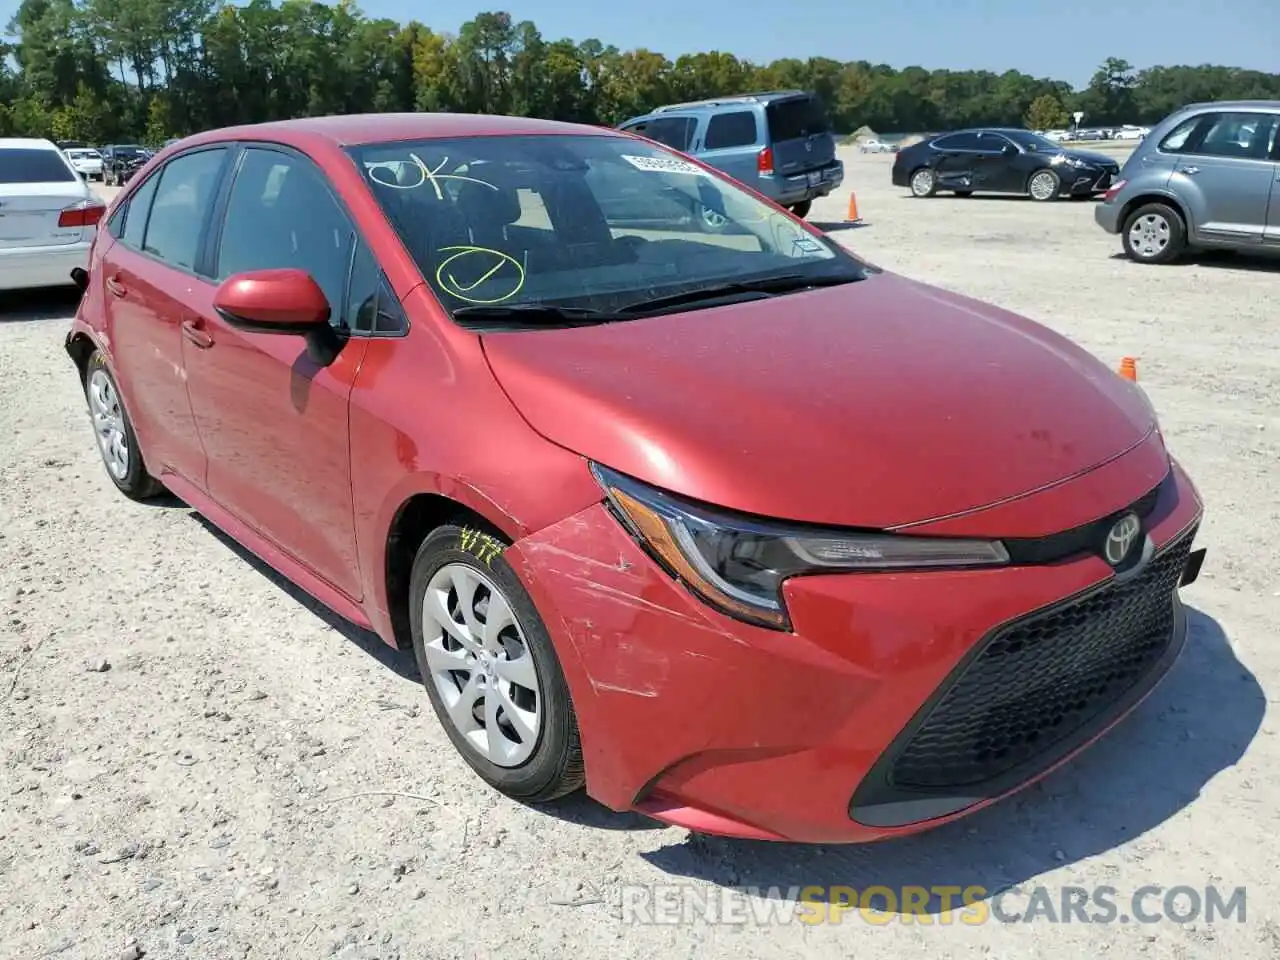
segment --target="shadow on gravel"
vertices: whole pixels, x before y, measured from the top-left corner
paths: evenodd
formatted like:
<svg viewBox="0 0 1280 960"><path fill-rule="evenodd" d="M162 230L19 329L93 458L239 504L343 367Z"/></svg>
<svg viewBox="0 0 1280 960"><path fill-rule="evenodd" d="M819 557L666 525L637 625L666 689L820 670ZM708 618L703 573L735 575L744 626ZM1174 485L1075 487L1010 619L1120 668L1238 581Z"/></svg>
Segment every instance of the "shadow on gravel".
<svg viewBox="0 0 1280 960"><path fill-rule="evenodd" d="M1280 255L1266 251L1248 251L1206 250L1189 254L1181 260L1168 266L1197 266L1215 269L1280 273ZM1111 255L1112 260L1128 260L1123 252Z"/></svg>
<svg viewBox="0 0 1280 960"><path fill-rule="evenodd" d="M666 825L643 815L632 812L615 812L588 797L582 790L571 795L545 804L529 805L529 810L538 815L548 815L572 824L593 829L621 831L659 830L669 829Z"/></svg>
<svg viewBox="0 0 1280 960"><path fill-rule="evenodd" d="M216 527L202 515L193 511L191 515L207 532L286 594L356 646L402 678L417 683L421 682L412 652L395 650L382 641L376 634L358 627L325 606L285 578Z"/></svg>
<svg viewBox="0 0 1280 960"><path fill-rule="evenodd" d="M26 291L7 291L0 295L0 323L16 323L56 319L70 319L78 307L80 295L76 288L70 286Z"/></svg>
<svg viewBox="0 0 1280 960"><path fill-rule="evenodd" d="M1266 697L1256 678L1236 658L1219 623L1199 611L1189 610L1189 643L1168 677L1131 716L1068 766L1017 795L959 821L916 836L867 845L813 846L738 841L696 836L641 856L668 874L729 886L751 886L778 899L790 897L789 888L819 885L852 887L861 896L868 887L983 888L985 900L1004 890L1030 883L1047 871L1102 854L1139 837L1180 813L1217 774L1237 763L1256 734L1266 709ZM935 915L943 912L941 897L933 893L929 903L911 906ZM886 899L872 902L876 909L902 914L902 904ZM1023 896L1015 896L1004 909L1016 912L1027 907ZM1257 803L1245 793L1228 799L1239 804ZM951 909L961 907L957 894Z"/></svg>
<svg viewBox="0 0 1280 960"><path fill-rule="evenodd" d="M873 225L866 222L849 222L845 221L831 222L809 221L811 226L828 233L849 230L865 229Z"/></svg>

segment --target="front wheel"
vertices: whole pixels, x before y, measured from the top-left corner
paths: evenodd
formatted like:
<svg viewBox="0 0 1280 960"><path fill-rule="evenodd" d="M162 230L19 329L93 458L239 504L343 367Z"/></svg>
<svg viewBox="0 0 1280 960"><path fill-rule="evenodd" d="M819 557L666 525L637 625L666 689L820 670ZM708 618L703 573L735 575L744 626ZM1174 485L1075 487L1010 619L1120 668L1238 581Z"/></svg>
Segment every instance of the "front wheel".
<svg viewBox="0 0 1280 960"><path fill-rule="evenodd" d="M436 529L424 541L415 556L410 585L412 639L416 661L433 708L455 748L482 779L506 795L524 802L547 802L577 790L584 783L584 768L576 717L565 678L549 634L527 592L502 554L507 544L487 529L449 524Z"/></svg>
<svg viewBox="0 0 1280 960"><path fill-rule="evenodd" d="M1027 192L1032 199L1039 202L1045 202L1052 201L1058 198L1061 187L1061 181L1057 174L1051 170L1040 170L1033 174L1028 181Z"/></svg>
<svg viewBox="0 0 1280 960"><path fill-rule="evenodd" d="M812 200L807 200L791 205L790 210L795 216L803 219L808 215L811 209Z"/></svg>
<svg viewBox="0 0 1280 960"><path fill-rule="evenodd" d="M1168 205L1159 203L1150 203L1137 208L1126 218L1122 233L1122 241L1125 254L1133 261L1146 264L1167 264L1178 258L1186 248L1186 230L1180 215Z"/></svg>
<svg viewBox="0 0 1280 960"><path fill-rule="evenodd" d="M913 196L920 198L932 197L936 194L937 186L936 177L933 171L927 168L922 168L913 173L910 180L910 186Z"/></svg>

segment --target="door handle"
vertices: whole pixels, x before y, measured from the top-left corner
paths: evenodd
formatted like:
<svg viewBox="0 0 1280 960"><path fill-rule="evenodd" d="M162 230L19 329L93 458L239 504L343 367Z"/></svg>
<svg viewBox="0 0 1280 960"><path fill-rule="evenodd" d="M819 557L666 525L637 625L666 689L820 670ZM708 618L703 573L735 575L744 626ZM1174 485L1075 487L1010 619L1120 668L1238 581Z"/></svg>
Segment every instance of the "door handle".
<svg viewBox="0 0 1280 960"><path fill-rule="evenodd" d="M203 329L204 321L198 318L184 320L181 325L183 336L198 348L207 349L214 345L214 339Z"/></svg>
<svg viewBox="0 0 1280 960"><path fill-rule="evenodd" d="M1188 175L1195 175L1199 173L1199 168L1195 166L1180 167L1178 171Z"/></svg>
<svg viewBox="0 0 1280 960"><path fill-rule="evenodd" d="M108 291L115 297L123 297L127 292L126 288L119 281L118 276L110 277L105 280L105 285Z"/></svg>

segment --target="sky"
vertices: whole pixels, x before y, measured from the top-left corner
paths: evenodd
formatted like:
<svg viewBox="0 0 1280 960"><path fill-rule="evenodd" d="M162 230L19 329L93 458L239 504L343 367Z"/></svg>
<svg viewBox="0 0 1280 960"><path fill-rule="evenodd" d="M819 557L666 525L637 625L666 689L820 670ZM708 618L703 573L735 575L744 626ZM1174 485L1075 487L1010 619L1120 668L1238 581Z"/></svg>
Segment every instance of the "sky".
<svg viewBox="0 0 1280 960"><path fill-rule="evenodd" d="M925 68L1018 70L1083 86L1105 57L1118 56L1138 66L1211 63L1280 72L1280 0L1085 0L761 0L593 0L490 0L469 4L438 4L425 0L357 0L366 14L403 21L416 18L433 29L455 33L462 23L484 9L506 10L517 20L533 20L547 39L593 37L623 49L646 47L673 58L682 53L719 49L760 63L779 58L819 56ZM0 28L17 9L19 0L0 0Z"/></svg>

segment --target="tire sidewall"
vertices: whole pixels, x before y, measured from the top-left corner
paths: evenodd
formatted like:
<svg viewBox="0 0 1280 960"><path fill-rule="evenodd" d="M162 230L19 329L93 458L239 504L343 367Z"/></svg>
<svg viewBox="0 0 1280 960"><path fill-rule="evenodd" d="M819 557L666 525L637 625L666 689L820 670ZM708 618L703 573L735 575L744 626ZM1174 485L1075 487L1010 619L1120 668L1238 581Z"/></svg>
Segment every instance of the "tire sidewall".
<svg viewBox="0 0 1280 960"><path fill-rule="evenodd" d="M120 407L122 423L129 452L129 467L124 480L117 479L105 462L97 436L96 425L94 429L94 445L103 468L113 485L128 497L137 498L149 495L154 489L154 482L147 471L131 418L117 380L101 352L96 350L90 357L85 369L84 388L86 404L92 418L89 396L90 383L94 374L100 371L109 379Z"/></svg>
<svg viewBox="0 0 1280 960"><path fill-rule="evenodd" d="M568 685L548 631L531 598L501 551L487 560L463 547L463 526L450 523L433 531L421 544L414 561L409 587L410 619L414 657L432 707L451 742L473 770L494 787L518 799L551 799L544 795L563 779L578 749L578 731ZM426 589L432 577L445 565L455 563L467 565L491 580L503 593L524 634L539 683L542 719L537 745L529 759L517 767L500 767L478 753L450 719L431 675L425 652L422 607ZM489 527L475 526L490 545L496 541L504 551L508 543Z"/></svg>
<svg viewBox="0 0 1280 960"><path fill-rule="evenodd" d="M1165 204L1149 203L1141 206L1126 217L1123 224L1121 234L1123 250L1129 259L1139 264L1168 264L1180 256L1185 246L1186 232L1181 216L1172 208ZM1164 249L1154 257L1143 257L1134 250L1130 238L1130 231L1134 222L1140 218L1151 213L1158 213L1170 224L1170 240Z"/></svg>

